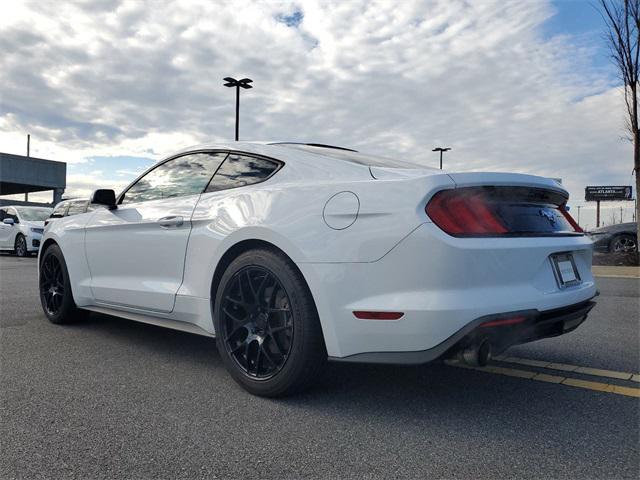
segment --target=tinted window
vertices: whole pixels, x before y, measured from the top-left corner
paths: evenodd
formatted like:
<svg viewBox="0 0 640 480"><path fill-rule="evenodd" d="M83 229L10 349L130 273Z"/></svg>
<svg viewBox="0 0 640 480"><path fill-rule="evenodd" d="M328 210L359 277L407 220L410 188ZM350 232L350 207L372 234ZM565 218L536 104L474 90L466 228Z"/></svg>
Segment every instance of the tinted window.
<svg viewBox="0 0 640 480"><path fill-rule="evenodd" d="M230 154L217 172L207 188L207 192L211 192L253 184L260 182L266 179L278 169L279 164L273 161L241 155L234 154Z"/></svg>
<svg viewBox="0 0 640 480"><path fill-rule="evenodd" d="M86 201L82 201L78 202L72 202L69 204L69 208L67 212L67 216L83 213L85 212L87 203Z"/></svg>
<svg viewBox="0 0 640 480"><path fill-rule="evenodd" d="M130 203L182 196L201 193L225 157L226 153L200 153L186 155L170 160L156 167L136 182L125 194L122 198L121 203Z"/></svg>

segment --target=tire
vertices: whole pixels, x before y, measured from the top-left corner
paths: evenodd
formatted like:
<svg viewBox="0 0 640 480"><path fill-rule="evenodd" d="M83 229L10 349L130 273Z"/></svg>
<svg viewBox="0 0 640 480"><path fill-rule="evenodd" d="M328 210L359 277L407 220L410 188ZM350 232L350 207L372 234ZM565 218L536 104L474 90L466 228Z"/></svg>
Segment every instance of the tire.
<svg viewBox="0 0 640 480"><path fill-rule="evenodd" d="M319 320L312 296L302 275L292 262L282 253L266 249L257 249L242 253L230 263L220 280L215 297L214 310L214 323L217 347L226 368L235 381L252 394L269 397L286 396L300 391L309 386L319 375L327 356Z"/></svg>
<svg viewBox="0 0 640 480"><path fill-rule="evenodd" d="M609 251L614 253L629 252L635 251L637 244L636 237L632 235L628 234L622 234L614 237L611 241L609 247Z"/></svg>
<svg viewBox="0 0 640 480"><path fill-rule="evenodd" d="M39 294L43 310L49 321L55 324L68 324L77 322L87 317L90 312L77 308L73 299L70 280L63 254L58 245L52 245L41 255L39 273Z"/></svg>
<svg viewBox="0 0 640 480"><path fill-rule="evenodd" d="M15 248L14 248L16 256L21 257L27 257L29 254L27 248L27 244L24 235L20 234L19 233L16 237L15 242Z"/></svg>

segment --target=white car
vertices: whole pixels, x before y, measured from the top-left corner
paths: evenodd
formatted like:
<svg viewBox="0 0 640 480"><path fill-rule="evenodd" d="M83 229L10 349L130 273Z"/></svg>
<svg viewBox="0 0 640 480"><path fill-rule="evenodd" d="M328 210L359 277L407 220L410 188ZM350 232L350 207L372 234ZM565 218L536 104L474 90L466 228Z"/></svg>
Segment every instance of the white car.
<svg viewBox="0 0 640 480"><path fill-rule="evenodd" d="M469 363L480 364L512 345L570 332L585 320L597 292L591 272L592 245L565 209L569 193L553 179L509 173L451 173L325 145L232 143L200 146L181 151L150 168L116 197L112 190L95 190L91 202L107 207L54 221L47 229L39 258L40 296L46 316L55 324L73 321L92 311L214 337L221 357L232 377L251 393L270 396L289 394L314 381L324 361L418 364L459 355Z"/></svg>
<svg viewBox="0 0 640 480"><path fill-rule="evenodd" d="M0 250L13 252L20 257L24 257L38 252L44 230L44 222L52 212L52 208L40 207L18 206L5 206L0 208Z"/></svg>

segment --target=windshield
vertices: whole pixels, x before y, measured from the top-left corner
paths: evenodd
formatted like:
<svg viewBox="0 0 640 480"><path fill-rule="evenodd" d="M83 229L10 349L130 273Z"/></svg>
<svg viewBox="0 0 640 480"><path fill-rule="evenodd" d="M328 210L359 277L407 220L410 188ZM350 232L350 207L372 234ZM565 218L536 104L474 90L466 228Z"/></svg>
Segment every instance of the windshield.
<svg viewBox="0 0 640 480"><path fill-rule="evenodd" d="M21 219L27 221L43 221L49 217L53 209L47 208L18 208L17 210Z"/></svg>

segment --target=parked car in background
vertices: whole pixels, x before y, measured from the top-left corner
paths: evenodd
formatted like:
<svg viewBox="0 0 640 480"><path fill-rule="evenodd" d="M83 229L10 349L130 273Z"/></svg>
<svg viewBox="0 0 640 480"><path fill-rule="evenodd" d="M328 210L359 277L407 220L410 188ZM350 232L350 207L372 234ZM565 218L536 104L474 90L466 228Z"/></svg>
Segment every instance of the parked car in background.
<svg viewBox="0 0 640 480"><path fill-rule="evenodd" d="M68 199L60 202L55 206L49 218L45 219L44 225L47 225L57 218L61 218L78 214L85 213L92 210L88 199Z"/></svg>
<svg viewBox="0 0 640 480"><path fill-rule="evenodd" d="M45 316L53 323L73 322L94 311L208 336L215 336L222 361L235 380L252 393L270 396L289 394L314 381L324 361L418 364L458 355L471 365L482 365L511 346L573 331L585 320L597 291L591 273L592 244L565 209L569 193L553 179L509 173L448 172L326 145L236 143L198 146L172 155L150 168L116 197L114 190L96 190L91 204L104 206L91 214L57 219L45 231L39 262L40 297Z"/></svg>
<svg viewBox="0 0 640 480"><path fill-rule="evenodd" d="M594 249L597 251L611 253L629 252L636 250L637 240L637 222L629 222L602 227L593 230L588 233L594 243Z"/></svg>
<svg viewBox="0 0 640 480"><path fill-rule="evenodd" d="M37 253L44 230L44 222L52 212L52 208L40 207L16 206L5 206L0 209L0 250L5 251L14 251L18 257L25 257L32 253Z"/></svg>

